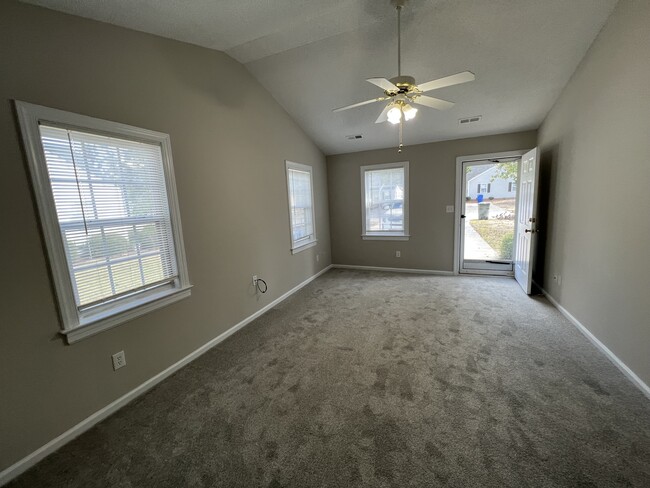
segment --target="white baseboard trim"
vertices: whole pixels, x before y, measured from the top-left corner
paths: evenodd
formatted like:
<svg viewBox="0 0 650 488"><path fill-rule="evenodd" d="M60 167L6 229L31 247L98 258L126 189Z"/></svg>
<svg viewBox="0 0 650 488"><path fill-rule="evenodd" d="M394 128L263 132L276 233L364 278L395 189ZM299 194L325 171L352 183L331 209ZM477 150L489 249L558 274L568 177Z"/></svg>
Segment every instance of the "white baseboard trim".
<svg viewBox="0 0 650 488"><path fill-rule="evenodd" d="M389 267L366 266L356 265L334 264L333 263L332 268L341 269L371 270L374 271L398 272L407 273L421 274L436 275L446 275L453 276L455 272L451 271L430 270L420 269L399 268Z"/></svg>
<svg viewBox="0 0 650 488"><path fill-rule="evenodd" d="M85 419L27 456L0 472L0 486L4 485L30 468L49 455L86 431L156 385L230 336L326 272L334 266L330 265L299 284L251 315L172 365L124 395Z"/></svg>
<svg viewBox="0 0 650 488"><path fill-rule="evenodd" d="M537 285L549 302L559 310L561 314L565 317L597 348L637 387L638 387L645 396L650 400L650 387L639 377L622 361L595 336L576 318L542 287Z"/></svg>

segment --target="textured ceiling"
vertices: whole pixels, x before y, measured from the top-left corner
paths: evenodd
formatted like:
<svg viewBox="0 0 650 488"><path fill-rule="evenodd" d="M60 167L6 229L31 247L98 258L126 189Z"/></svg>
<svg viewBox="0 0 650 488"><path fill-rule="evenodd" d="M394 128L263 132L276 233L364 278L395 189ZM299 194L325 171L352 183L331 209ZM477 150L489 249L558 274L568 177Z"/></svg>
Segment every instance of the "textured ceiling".
<svg viewBox="0 0 650 488"><path fill-rule="evenodd" d="M389 124L373 124L383 106L378 103L334 114L330 109L382 95L381 90L363 80L370 77L391 77L396 75L396 13L388 0L195 0L188 2L171 0L25 0L30 3L219 50L242 62L327 154L396 146L397 128ZM442 112L422 107L415 119L405 124L404 143L411 144L538 128L618 0L410 0L402 15L402 73L414 76L418 83L470 69L478 78L472 83L437 90L430 95L457 102L452 109ZM482 120L475 124L459 126L458 118L482 114ZM362 134L364 138L348 141L345 135Z"/></svg>

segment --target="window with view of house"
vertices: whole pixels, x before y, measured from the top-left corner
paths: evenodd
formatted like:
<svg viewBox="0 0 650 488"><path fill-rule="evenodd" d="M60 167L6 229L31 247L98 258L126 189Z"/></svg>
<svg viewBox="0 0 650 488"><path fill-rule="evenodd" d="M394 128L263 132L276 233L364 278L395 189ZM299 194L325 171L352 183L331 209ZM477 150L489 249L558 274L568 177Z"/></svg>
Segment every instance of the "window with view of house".
<svg viewBox="0 0 650 488"><path fill-rule="evenodd" d="M291 241L291 251L295 253L316 245L315 223L313 199L313 174L312 167L308 165L286 161L287 184L288 192Z"/></svg>
<svg viewBox="0 0 650 488"><path fill-rule="evenodd" d="M365 166L361 166L362 220L362 238L367 239L399 239L404 240L409 238L408 217L408 162L400 162Z"/></svg>
<svg viewBox="0 0 650 488"><path fill-rule="evenodd" d="M190 287L184 253L168 135L29 104L18 102L17 106L49 255L63 322L63 331L72 342L189 295Z"/></svg>

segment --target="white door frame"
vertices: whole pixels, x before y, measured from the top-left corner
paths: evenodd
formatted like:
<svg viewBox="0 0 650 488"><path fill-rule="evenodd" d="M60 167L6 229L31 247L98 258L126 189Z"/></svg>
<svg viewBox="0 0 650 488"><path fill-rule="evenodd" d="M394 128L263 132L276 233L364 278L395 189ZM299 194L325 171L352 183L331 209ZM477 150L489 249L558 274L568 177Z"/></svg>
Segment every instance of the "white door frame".
<svg viewBox="0 0 650 488"><path fill-rule="evenodd" d="M462 195L463 179L462 167L464 162L482 161L492 159L521 158L529 149L481 154L476 155L460 156L456 158L456 176L455 193L454 248L454 256L453 271L455 275L460 274L460 251L461 239L460 232L461 208L464 195ZM478 270L476 274L481 274Z"/></svg>

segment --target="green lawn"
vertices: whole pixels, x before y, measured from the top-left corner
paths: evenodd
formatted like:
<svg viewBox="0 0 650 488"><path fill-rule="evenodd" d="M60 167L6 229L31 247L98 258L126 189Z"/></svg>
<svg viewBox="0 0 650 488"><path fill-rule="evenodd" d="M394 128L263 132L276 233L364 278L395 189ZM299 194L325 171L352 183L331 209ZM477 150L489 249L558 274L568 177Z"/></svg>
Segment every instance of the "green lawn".
<svg viewBox="0 0 650 488"><path fill-rule="evenodd" d="M498 254L500 259L512 259L512 244L514 236L514 222L507 220L471 220L470 223L479 234Z"/></svg>
<svg viewBox="0 0 650 488"><path fill-rule="evenodd" d="M81 306L109 296L113 295L107 266L95 269L80 271L75 274L80 303ZM112 265L113 280L115 285L115 293L121 293L144 285L141 278L139 263L137 260ZM163 279L163 270L160 256L149 256L142 259L144 277L147 283L152 283Z"/></svg>

